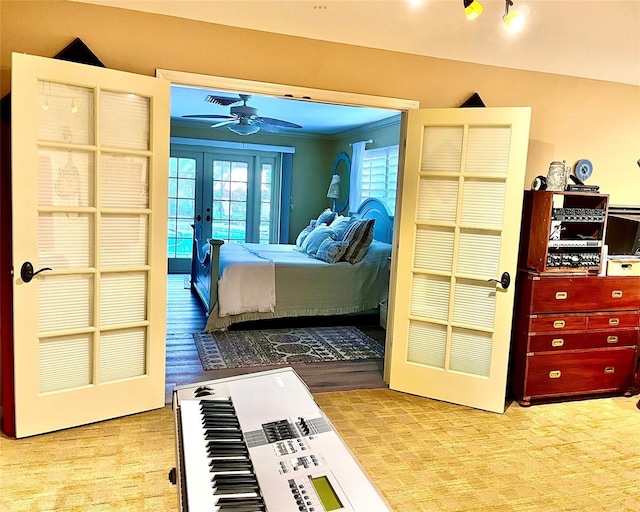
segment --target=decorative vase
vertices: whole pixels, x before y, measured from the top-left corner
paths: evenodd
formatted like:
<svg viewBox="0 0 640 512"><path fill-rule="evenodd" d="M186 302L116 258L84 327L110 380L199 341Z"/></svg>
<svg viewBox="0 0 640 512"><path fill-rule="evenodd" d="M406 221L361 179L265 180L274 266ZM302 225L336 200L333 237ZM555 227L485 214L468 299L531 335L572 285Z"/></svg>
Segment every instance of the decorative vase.
<svg viewBox="0 0 640 512"><path fill-rule="evenodd" d="M564 191L567 184L568 169L565 165L566 161L555 161L551 162L547 176L547 190L554 191Z"/></svg>

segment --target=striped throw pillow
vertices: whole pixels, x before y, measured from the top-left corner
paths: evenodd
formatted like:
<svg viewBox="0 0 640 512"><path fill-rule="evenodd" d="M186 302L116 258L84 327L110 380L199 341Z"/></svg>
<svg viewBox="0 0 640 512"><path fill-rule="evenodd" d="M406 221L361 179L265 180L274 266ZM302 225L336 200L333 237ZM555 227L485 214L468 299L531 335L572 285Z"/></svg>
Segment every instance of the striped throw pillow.
<svg viewBox="0 0 640 512"><path fill-rule="evenodd" d="M353 264L359 262L365 255L373 239L374 225L375 219L362 219L353 223L344 234L342 240L348 242L349 246L343 256L343 260Z"/></svg>

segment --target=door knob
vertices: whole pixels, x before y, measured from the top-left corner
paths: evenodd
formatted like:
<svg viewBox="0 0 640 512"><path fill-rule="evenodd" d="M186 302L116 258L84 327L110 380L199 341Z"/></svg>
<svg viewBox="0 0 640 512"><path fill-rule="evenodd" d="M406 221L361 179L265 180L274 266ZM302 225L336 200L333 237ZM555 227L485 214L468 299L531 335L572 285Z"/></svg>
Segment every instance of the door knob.
<svg viewBox="0 0 640 512"><path fill-rule="evenodd" d="M502 275L500 280L494 279L489 279L488 282L495 282L501 285L501 287L505 290L509 288L511 280L510 275L508 272L504 272Z"/></svg>
<svg viewBox="0 0 640 512"><path fill-rule="evenodd" d="M30 282L34 276L44 271L49 270L53 270L49 267L44 267L34 272L34 268L31 262L27 261L22 264L20 273L22 280L26 283Z"/></svg>

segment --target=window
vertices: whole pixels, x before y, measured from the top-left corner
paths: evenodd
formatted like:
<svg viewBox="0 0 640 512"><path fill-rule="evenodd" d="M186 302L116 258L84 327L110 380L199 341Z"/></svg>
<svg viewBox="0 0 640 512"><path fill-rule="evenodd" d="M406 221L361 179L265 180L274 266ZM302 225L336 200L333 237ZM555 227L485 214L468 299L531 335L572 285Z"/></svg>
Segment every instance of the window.
<svg viewBox="0 0 640 512"><path fill-rule="evenodd" d="M199 236L202 241L212 238L234 241L256 243L287 243L288 237L292 158L296 148L281 146L272 146L209 140L172 137L169 175L168 250L168 267L170 273L189 273L192 258L194 227L199 228Z"/></svg>
<svg viewBox="0 0 640 512"><path fill-rule="evenodd" d="M171 157L169 161L169 193L168 216L168 258L191 258L193 231L191 225L194 219L195 205L196 175L196 160L192 158Z"/></svg>
<svg viewBox="0 0 640 512"><path fill-rule="evenodd" d="M206 169L211 169L211 175L205 175L205 192L208 186L207 182L211 179L212 201L208 199L208 194L203 195L203 205L212 208L211 234L213 238L229 241L260 243L277 243L279 236L279 220L280 206L279 175L273 171L280 168L278 156L273 154L245 154L238 151L227 155L215 152L209 153L205 160L212 163L204 165Z"/></svg>
<svg viewBox="0 0 640 512"><path fill-rule="evenodd" d="M390 213L394 214L396 198L399 146L395 145L382 148L363 150L361 169L360 167L360 178L359 204L353 206L359 206L362 202L368 198L376 198L385 203Z"/></svg>

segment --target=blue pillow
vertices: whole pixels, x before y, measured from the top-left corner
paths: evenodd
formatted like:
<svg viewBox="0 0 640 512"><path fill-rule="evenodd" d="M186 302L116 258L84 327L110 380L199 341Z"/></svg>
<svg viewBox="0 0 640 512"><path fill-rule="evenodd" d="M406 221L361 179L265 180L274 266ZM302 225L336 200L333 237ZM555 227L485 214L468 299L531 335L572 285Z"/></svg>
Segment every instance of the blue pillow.
<svg viewBox="0 0 640 512"><path fill-rule="evenodd" d="M338 215L330 209L326 208L320 215L317 219L317 225L324 224L330 225L336 217Z"/></svg>
<svg viewBox="0 0 640 512"><path fill-rule="evenodd" d="M333 231L327 225L320 225L313 230L305 239L302 244L300 251L315 257L317 251L323 241L327 239L333 239L335 235Z"/></svg>
<svg viewBox="0 0 640 512"><path fill-rule="evenodd" d="M351 224L355 222L357 219L350 217L346 217L341 215L337 215L333 222L329 225L335 231L337 240L341 239L343 235Z"/></svg>
<svg viewBox="0 0 640 512"><path fill-rule="evenodd" d="M320 245L317 251L316 256L317 259L330 263L337 263L346 251L349 246L348 242L329 239L325 239Z"/></svg>
<svg viewBox="0 0 640 512"><path fill-rule="evenodd" d="M300 248L305 239L311 232L315 227L316 225L316 220L311 220L310 224L303 229L299 234L296 240L296 247Z"/></svg>

